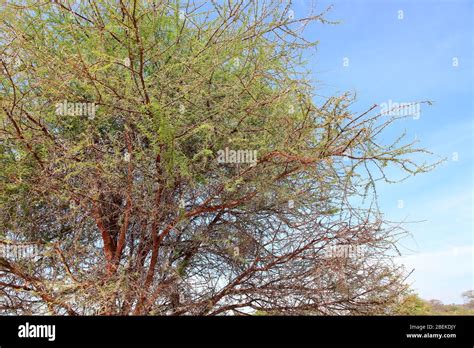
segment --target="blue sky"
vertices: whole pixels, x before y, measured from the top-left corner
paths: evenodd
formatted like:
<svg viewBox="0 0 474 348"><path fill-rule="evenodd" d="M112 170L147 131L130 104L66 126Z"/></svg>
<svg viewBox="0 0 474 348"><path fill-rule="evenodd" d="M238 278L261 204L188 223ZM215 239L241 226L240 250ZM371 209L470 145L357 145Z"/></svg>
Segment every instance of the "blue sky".
<svg viewBox="0 0 474 348"><path fill-rule="evenodd" d="M461 292L474 288L473 167L473 47L473 2L469 0L420 0L416 1L390 0L323 0L312 4L320 11L332 4L328 19L342 21L337 25L314 25L307 30L306 36L320 41L317 51L308 53L308 62L318 93L328 95L351 91L357 93L357 101L351 110L362 112L375 103L432 100L433 106L421 106L421 116L417 119L410 118L395 125L392 131L400 133L406 130L408 139L417 137L421 146L448 160L432 172L411 178L403 183L391 185L379 185L378 190L381 208L388 220L424 221L406 225L412 235L399 242L403 256L396 261L405 264L408 270L416 268L410 279L413 288L425 299L441 299L445 303L461 302ZM312 0L294 0L292 7L297 18L308 14ZM343 66L344 57L348 59L348 66ZM403 200L403 208L399 208L399 200Z"/></svg>

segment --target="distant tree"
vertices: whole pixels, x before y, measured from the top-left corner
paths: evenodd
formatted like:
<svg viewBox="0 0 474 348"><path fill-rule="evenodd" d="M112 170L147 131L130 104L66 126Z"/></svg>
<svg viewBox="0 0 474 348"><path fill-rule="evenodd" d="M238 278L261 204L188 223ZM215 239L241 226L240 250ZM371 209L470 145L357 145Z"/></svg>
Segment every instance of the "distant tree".
<svg viewBox="0 0 474 348"><path fill-rule="evenodd" d="M444 305L442 301L435 299L431 299L433 300L429 300L428 303L432 308L433 310L437 311L442 310L442 309Z"/></svg>
<svg viewBox="0 0 474 348"><path fill-rule="evenodd" d="M474 309L474 290L469 290L464 292L463 291L462 296L463 297L465 304L465 306L470 309Z"/></svg>
<svg viewBox="0 0 474 348"><path fill-rule="evenodd" d="M427 315L432 314L430 305L416 294L411 293L403 298L398 305L394 309L394 314L401 315Z"/></svg>
<svg viewBox="0 0 474 348"><path fill-rule="evenodd" d="M424 152L400 136L392 142L382 141L379 134L401 117L377 113L376 105L361 113L350 112L353 96L345 94L318 101L302 64L303 50L316 45L303 38L302 29L311 22L325 22L324 13L308 13L305 18L295 18L289 6L275 1L182 2L178 1L39 1L22 0L0 5L0 232L3 244L36 243L44 250L40 256L18 260L6 257L0 263L0 307L3 314L183 314L210 315L238 313L293 314L384 314L406 288L403 270L393 263L394 245L404 230L384 220L376 204L376 181L390 181L385 169L395 165L408 176L428 171L432 166L415 162L413 156ZM356 257L344 255L345 246L358 247ZM409 308L421 305L413 298Z"/></svg>

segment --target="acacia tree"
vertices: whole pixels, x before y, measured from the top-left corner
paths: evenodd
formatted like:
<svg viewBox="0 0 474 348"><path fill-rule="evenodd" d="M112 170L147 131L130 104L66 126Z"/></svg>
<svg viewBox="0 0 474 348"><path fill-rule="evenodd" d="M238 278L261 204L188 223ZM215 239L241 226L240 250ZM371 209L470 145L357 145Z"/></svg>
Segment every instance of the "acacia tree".
<svg viewBox="0 0 474 348"><path fill-rule="evenodd" d="M385 145L379 135L400 117L378 114L375 105L363 113L351 113L352 95L331 96L318 104L302 60L303 52L317 43L306 41L302 30L311 23L326 23L323 11L296 18L290 4L271 1L186 2L172 1L109 0L105 1L20 1L2 5L0 26L1 86L0 162L1 233L3 246L30 243L41 247L41 255L16 260L5 254L0 265L0 308L3 313L102 314L177 314L208 315L263 312L269 314L355 314L386 313L404 287L402 271L392 263L393 247L402 229L385 221L376 204L375 181L387 179L386 166L399 166L408 176L428 170L431 166L414 163L411 155L423 151L400 139ZM357 246L356 258L328 252L332 246ZM218 162L218 153L225 150L230 156ZM241 157L256 152L256 159Z"/></svg>

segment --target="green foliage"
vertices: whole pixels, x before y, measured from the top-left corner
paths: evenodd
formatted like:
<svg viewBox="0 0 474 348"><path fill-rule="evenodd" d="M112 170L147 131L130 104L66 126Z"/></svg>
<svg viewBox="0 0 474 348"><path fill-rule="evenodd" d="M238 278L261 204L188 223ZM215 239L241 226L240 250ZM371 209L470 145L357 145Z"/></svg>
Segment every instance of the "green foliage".
<svg viewBox="0 0 474 348"><path fill-rule="evenodd" d="M395 313L399 315L427 315L431 314L431 308L428 303L415 294L412 294L405 297L395 310Z"/></svg>
<svg viewBox="0 0 474 348"><path fill-rule="evenodd" d="M396 119L351 111L353 97L348 93L319 100L302 62L303 51L316 45L302 36L300 27L316 22L325 23L324 13L312 13L296 22L288 17L288 6L272 1L181 2L177 1L110 1L65 3L22 0L0 7L0 50L2 66L0 77L0 233L20 241L35 241L56 247L44 259L44 266L27 268L37 280L32 297L51 300L46 311L61 307L56 313L144 314L183 313L209 314L219 306L244 299L231 295L237 285L249 292L253 309L262 313L308 313L325 310L318 308L318 296L333 288L332 298L344 304L339 308L325 308L331 313L380 313L404 287L400 270L390 264L390 251L394 243L394 230L386 226L376 206L376 180L390 181L383 169L398 165L406 175L427 171L434 166L417 164L410 156L425 151L403 142L403 135L390 145L378 142L378 135ZM372 258L348 262L343 271L339 263L321 256L322 244L335 245L342 243L366 244ZM219 163L217 153L225 148L256 151L256 163ZM174 291L179 288L189 297L186 306L177 301ZM24 273L8 274L9 281L29 282ZM27 311L31 303L22 300L11 311ZM59 112L63 102L74 103L74 111ZM371 200L369 209L352 206L364 199ZM356 303L347 296L359 289L363 294ZM77 112L82 104L95 107L93 112ZM324 274L314 278L315 266L324 268ZM307 303L310 308L295 308L296 302ZM230 287L225 294L219 289L226 281ZM274 288L252 293L260 285ZM373 177L369 166L377 166L377 177ZM73 301L67 296L75 291L79 298ZM239 248L239 257L231 257L235 247ZM177 273L186 285L176 282ZM8 290L16 292L16 282Z"/></svg>
<svg viewBox="0 0 474 348"><path fill-rule="evenodd" d="M394 310L394 314L399 315L474 315L474 308L472 308L467 304L444 304L440 301L436 300L432 300L428 301L421 298L416 294L412 293L404 297L396 307Z"/></svg>

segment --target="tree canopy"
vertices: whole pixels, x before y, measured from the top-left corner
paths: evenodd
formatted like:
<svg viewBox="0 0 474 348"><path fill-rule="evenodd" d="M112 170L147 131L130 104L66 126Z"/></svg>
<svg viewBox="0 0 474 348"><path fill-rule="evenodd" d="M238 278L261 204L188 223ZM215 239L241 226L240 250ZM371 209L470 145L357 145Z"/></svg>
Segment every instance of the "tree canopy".
<svg viewBox="0 0 474 348"><path fill-rule="evenodd" d="M377 206L376 181L391 181L385 171L395 166L410 176L429 170L433 165L415 163L413 156L425 152L399 136L392 144L382 140L383 130L402 117L378 113L376 104L361 112L351 111L353 96L347 93L316 102L316 92L304 64L304 52L318 44L303 37L305 25L326 25L324 9L296 19L288 2L238 0L221 2L129 0L28 2L15 0L1 6L0 35L0 233L3 245L35 244L43 251L34 257L18 260L3 258L0 267L0 311L18 314L182 314L201 315L266 313L271 314L384 314L406 288L403 271L392 262L396 240L404 230L386 221ZM344 257L327 251L357 245L357 257ZM218 161L219 150L231 155ZM257 154L251 162L248 154Z"/></svg>

